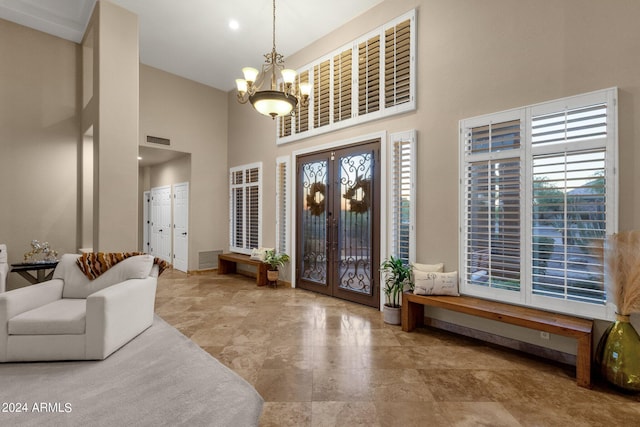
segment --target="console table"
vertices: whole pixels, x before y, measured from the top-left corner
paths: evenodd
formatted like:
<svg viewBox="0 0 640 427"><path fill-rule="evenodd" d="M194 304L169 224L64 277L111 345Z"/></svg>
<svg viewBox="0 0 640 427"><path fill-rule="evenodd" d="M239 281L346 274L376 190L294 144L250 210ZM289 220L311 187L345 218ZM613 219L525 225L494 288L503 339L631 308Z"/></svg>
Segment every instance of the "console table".
<svg viewBox="0 0 640 427"><path fill-rule="evenodd" d="M16 272L32 284L39 283L51 279L55 268L59 261L54 261L52 262L21 263L11 264L11 272ZM36 275L29 273L31 271L35 271ZM47 274L45 274L47 270L52 270Z"/></svg>

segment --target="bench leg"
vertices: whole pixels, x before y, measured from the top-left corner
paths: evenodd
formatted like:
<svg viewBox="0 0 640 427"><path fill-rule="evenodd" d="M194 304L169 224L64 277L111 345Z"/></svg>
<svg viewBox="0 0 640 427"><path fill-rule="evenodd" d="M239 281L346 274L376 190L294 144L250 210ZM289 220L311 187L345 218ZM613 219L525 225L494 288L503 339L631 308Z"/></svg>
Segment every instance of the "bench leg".
<svg viewBox="0 0 640 427"><path fill-rule="evenodd" d="M406 332L410 332L414 330L418 326L422 325L424 321L424 308L422 304L412 302L405 298L404 297L402 304L401 319L402 317L402 330Z"/></svg>
<svg viewBox="0 0 640 427"><path fill-rule="evenodd" d="M576 377L578 386L587 388L591 388L591 370L592 348L592 337L590 333L578 338L576 361Z"/></svg>
<svg viewBox="0 0 640 427"><path fill-rule="evenodd" d="M218 271L217 269L218 274L229 274L236 273L236 264L235 262L222 259L218 259Z"/></svg>
<svg viewBox="0 0 640 427"><path fill-rule="evenodd" d="M267 264L261 263L261 264L257 266L256 277L256 282L257 286L263 286L268 285L267 270Z"/></svg>

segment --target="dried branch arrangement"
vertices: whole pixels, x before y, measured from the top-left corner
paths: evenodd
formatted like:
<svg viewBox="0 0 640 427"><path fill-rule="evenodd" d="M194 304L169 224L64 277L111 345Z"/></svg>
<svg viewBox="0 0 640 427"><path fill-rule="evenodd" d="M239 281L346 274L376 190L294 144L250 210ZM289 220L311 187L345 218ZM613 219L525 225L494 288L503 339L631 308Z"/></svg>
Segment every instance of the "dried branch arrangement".
<svg viewBox="0 0 640 427"><path fill-rule="evenodd" d="M606 281L607 293L616 305L619 315L627 316L634 312L640 312L640 230L616 233L607 238L605 245Z"/></svg>

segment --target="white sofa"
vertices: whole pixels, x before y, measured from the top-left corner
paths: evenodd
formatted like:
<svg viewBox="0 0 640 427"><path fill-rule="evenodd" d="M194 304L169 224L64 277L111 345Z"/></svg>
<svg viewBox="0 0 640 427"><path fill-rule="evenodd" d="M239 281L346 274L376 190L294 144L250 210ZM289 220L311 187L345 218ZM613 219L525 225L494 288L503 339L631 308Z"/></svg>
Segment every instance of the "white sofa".
<svg viewBox="0 0 640 427"><path fill-rule="evenodd" d="M93 280L89 280L75 263L80 255L64 254L54 272L52 280L0 294L0 362L21 361L86 360L102 360L121 347L150 326L153 322L158 266L153 264L154 258L149 255L139 255L124 259Z"/></svg>
<svg viewBox="0 0 640 427"><path fill-rule="evenodd" d="M6 281L9 270L8 262L6 244L0 244L0 293L7 291L6 290Z"/></svg>

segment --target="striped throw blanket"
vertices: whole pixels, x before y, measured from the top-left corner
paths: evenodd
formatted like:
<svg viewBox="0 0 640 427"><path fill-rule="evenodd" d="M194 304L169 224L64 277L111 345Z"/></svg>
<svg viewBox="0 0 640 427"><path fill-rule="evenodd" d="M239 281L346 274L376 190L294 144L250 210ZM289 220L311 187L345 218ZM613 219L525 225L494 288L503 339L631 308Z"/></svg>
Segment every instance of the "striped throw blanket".
<svg viewBox="0 0 640 427"><path fill-rule="evenodd" d="M145 254L142 252L99 252L95 253L85 253L80 256L76 262L81 271L91 280L93 280L121 261L132 256L143 255ZM159 275L166 269L172 265L159 258L155 257L154 260L154 264L157 264L159 268Z"/></svg>

